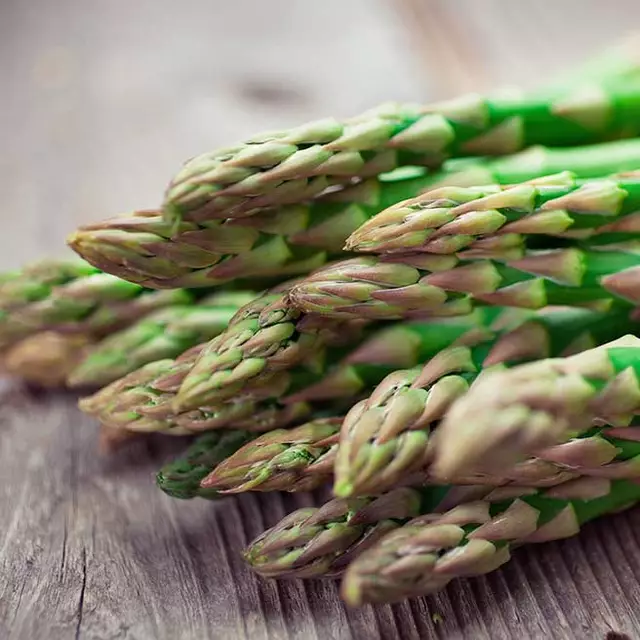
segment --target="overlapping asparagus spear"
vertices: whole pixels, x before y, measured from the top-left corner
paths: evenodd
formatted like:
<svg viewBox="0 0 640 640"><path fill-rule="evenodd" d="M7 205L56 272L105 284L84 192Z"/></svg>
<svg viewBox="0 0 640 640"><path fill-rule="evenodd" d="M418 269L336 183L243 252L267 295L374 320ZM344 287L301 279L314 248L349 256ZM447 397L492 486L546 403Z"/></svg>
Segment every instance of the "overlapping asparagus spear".
<svg viewBox="0 0 640 640"><path fill-rule="evenodd" d="M307 272L322 265L330 254L337 255L342 249L346 239L370 218L390 206L441 184L471 186L494 183L513 183L561 171L573 171L577 177L588 178L638 168L640 164L640 141L633 139L598 145L566 149L532 148L518 154L501 158L452 161L450 166L434 173L420 167L409 167L371 179L308 203L288 205L244 219L198 223L185 221L177 228L163 221L159 212L140 212L84 226L69 239L70 245L90 262L103 270L134 282L157 288L213 286L234 278L261 277L270 274L282 275Z"/></svg>
<svg viewBox="0 0 640 640"><path fill-rule="evenodd" d="M542 448L566 441L597 422L616 427L628 426L640 409L640 385L637 378L640 368L640 339L628 335L614 341L566 358L552 358L489 374L480 378L468 393L453 404L439 428L435 446L434 473L445 477L455 475L463 469L467 472L504 466Z"/></svg>
<svg viewBox="0 0 640 640"><path fill-rule="evenodd" d="M304 200L322 193L330 186L380 174L404 165L434 166L451 156L500 155L514 152L531 145L564 146L593 143L622 135L630 137L638 132L636 110L640 104L640 82L635 76L621 81L614 76L590 84L589 89L572 87L549 98L466 96L443 103L430 105L384 105L344 123L329 119L307 124L291 130L265 133L239 145L201 155L187 162L174 178L166 193L163 209L167 220L177 225L184 220L197 221L247 216L263 208Z"/></svg>
<svg viewBox="0 0 640 640"><path fill-rule="evenodd" d="M333 476L333 465L342 417L331 418L319 418L292 429L275 430L260 436L241 448L202 477L200 484L202 492L214 490L221 493L238 493L248 491L309 491L331 480Z"/></svg>
<svg viewBox="0 0 640 640"><path fill-rule="evenodd" d="M292 578L303 578L340 575L352 560L386 534L419 515L446 510L462 502L487 495L493 489L485 487L466 487L431 486L422 488L401 487L377 497L331 500L319 508L302 508L290 514L251 543L245 551L244 556L251 568L265 577ZM527 493L527 489L521 488L521 493ZM513 490L513 495L519 495L519 491Z"/></svg>
<svg viewBox="0 0 640 640"><path fill-rule="evenodd" d="M640 172L636 171L612 179L577 180L574 174L566 172L506 188L496 185L463 188L457 187L443 187L393 205L364 224L349 237L346 247L350 249L377 253L422 251L439 254L450 254L469 248L472 252L476 242L511 234L526 235L575 236L583 238L604 233L608 236L615 234L625 239L637 239L640 226Z"/></svg>
<svg viewBox="0 0 640 640"><path fill-rule="evenodd" d="M632 252L572 248L529 252L518 258L461 260L454 256L437 256L424 253L395 256L374 256L358 258L334 264L311 275L291 289L290 301L303 311L333 318L374 318L379 319L450 316L468 313L479 305L498 305L537 309L550 305L586 306L596 303L607 304L616 300L636 304L640 303L640 256Z"/></svg>
<svg viewBox="0 0 640 640"><path fill-rule="evenodd" d="M218 497L218 492L200 486L201 480L219 464L231 456L239 449L253 438L254 434L240 430L211 431L198 437L185 453L176 460L163 466L156 476L156 482L160 489L171 497L185 499L200 497L211 499Z"/></svg>
<svg viewBox="0 0 640 640"><path fill-rule="evenodd" d="M394 367L404 366L401 362L419 363L421 355L433 354L485 320L482 314L471 315L455 322L421 323L392 326L388 333L375 333L368 339L371 329L363 332L359 326L328 326L324 333L315 333L315 327L322 327L322 321L306 315L295 325L284 316L285 322L277 322L281 316L270 314L266 315L275 319L270 328L267 321L253 337L250 330L245 333L251 338L239 348L234 346L226 351L215 341L211 356L205 351L188 374L180 389L174 405L183 411L207 403L211 403L228 396L228 384L234 384L247 391L265 373L273 372L282 373L280 380L289 379L278 392L289 397L300 397L302 389L306 389L305 398L318 400L333 397L336 393L346 397L354 397L368 385L377 383ZM233 339L236 333L242 335L244 327L241 322L226 333ZM315 334L311 335L297 331L302 326L306 332L313 326ZM331 372L330 366L343 359L342 366ZM364 335L365 341L361 348L354 349ZM334 355L324 358L327 346ZM286 314L291 315L291 306L286 305Z"/></svg>
<svg viewBox="0 0 640 640"><path fill-rule="evenodd" d="M493 330L489 327L483 332L468 337L465 344L459 344L442 350L423 366L394 372L382 381L368 398L356 404L347 415L343 424L335 469L336 475L335 494L342 497L378 493L398 484L403 477L420 470L426 471L432 456L431 431L456 400L464 395L477 377L499 367L581 351L623 335L638 325L626 310L603 313L582 309L564 309L537 315L516 326ZM499 477L528 484L554 477L558 470L552 457L549 463L530 463L515 469L508 469L503 464L488 481L501 484ZM586 465L592 458L608 462L616 456L606 445L599 451L597 443L584 443L574 448L573 466L581 465L577 451L582 446L586 456ZM462 482L467 475L474 483L483 482L461 466L449 481ZM485 438L469 413L469 438Z"/></svg>
<svg viewBox="0 0 640 640"><path fill-rule="evenodd" d="M197 304L171 306L149 315L130 327L106 338L90 350L69 373L68 381L71 386L103 386L151 362L176 357L191 347L211 339L224 331L239 308L256 297L254 293L240 291L216 293Z"/></svg>
<svg viewBox="0 0 640 640"><path fill-rule="evenodd" d="M401 325L377 332L360 344L347 333L347 344L320 348L292 368L256 376L249 382L242 380L226 385L224 394L217 393L215 402L201 402L186 410L176 409L176 394L205 344L187 352L175 361L167 360L152 363L108 386L80 403L81 409L100 420L119 428L138 431L159 431L179 434L242 424L243 428L263 431L287 424L308 414L312 404L343 400L351 402L390 372L400 367L411 366L433 355L464 335L477 330L478 324L489 321L498 311L492 309L457 321Z"/></svg>
<svg viewBox="0 0 640 640"><path fill-rule="evenodd" d="M29 336L45 331L82 334L92 338L96 338L128 325L155 310L171 305L190 303L192 296L188 291L178 289L170 291L152 291L100 271L80 259L75 258L63 260L43 260L19 271L4 275L0 281L0 349L4 349Z"/></svg>
<svg viewBox="0 0 640 640"><path fill-rule="evenodd" d="M151 363L100 390L96 394L82 399L78 404L83 411L115 429L132 431L140 433L159 432L171 435L184 435L227 427L255 431L267 431L287 425L303 418L311 412L311 407L305 402L293 402L286 405L239 396L232 401L212 406L202 406L189 412L174 412L173 405L176 392L202 346L198 345L174 360L169 359ZM262 383L268 397L278 388L276 379L266 376ZM260 389L255 388L253 393L258 396Z"/></svg>
<svg viewBox="0 0 640 640"><path fill-rule="evenodd" d="M640 484L636 481L612 480L584 477L555 487L492 501L488 498L463 504L440 516L429 515L419 518L388 534L362 553L348 568L342 584L342 595L348 604L355 606L370 603L390 602L438 591L454 578L484 574L496 569L510 559L510 550L516 545L560 539L575 535L585 522L636 503L640 498Z"/></svg>

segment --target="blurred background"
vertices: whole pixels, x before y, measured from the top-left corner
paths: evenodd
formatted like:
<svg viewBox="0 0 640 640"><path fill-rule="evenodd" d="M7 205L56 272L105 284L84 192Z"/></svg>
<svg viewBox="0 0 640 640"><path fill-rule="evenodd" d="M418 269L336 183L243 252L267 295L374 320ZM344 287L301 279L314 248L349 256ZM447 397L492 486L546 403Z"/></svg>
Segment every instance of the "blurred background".
<svg viewBox="0 0 640 640"><path fill-rule="evenodd" d="M484 90L517 84L529 88L595 53L640 23L640 3L629 0L563 0L528 2L505 0L236 0L232 2L195 0L0 0L0 77L3 89L0 104L0 188L3 204L4 233L0 239L0 269L48 254L61 254L65 235L80 223L133 209L157 206L169 178L186 158L266 129L291 126L312 118L353 115L386 100L434 100L465 91Z"/></svg>

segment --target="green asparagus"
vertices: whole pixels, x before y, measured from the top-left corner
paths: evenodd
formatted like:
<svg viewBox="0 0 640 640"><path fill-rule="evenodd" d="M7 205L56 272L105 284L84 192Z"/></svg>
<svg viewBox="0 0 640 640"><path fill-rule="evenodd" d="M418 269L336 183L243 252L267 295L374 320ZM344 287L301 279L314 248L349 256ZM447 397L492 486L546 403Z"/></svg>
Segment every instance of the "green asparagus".
<svg viewBox="0 0 640 640"><path fill-rule="evenodd" d="M218 497L217 491L200 487L201 480L219 464L233 454L253 438L253 434L243 431L226 430L209 432L199 437L195 441L180 458L163 466L156 476L156 482L160 489L171 497L182 499L188 499L196 497L211 499Z"/></svg>
<svg viewBox="0 0 640 640"><path fill-rule="evenodd" d="M619 300L635 304L640 303L640 255L630 250L607 251L573 248L527 252L522 257L495 259L461 260L454 255L409 254L398 256L367 256L333 264L312 274L292 288L290 296L291 303L306 313L314 313L333 318L366 318L370 319L417 318L458 315L468 313L478 305L501 305L532 309L539 309L549 305L606 305ZM510 238L505 234L499 240Z"/></svg>
<svg viewBox="0 0 640 640"><path fill-rule="evenodd" d="M195 221L248 216L263 208L302 201L322 193L329 187L380 174L404 165L436 166L449 157L473 155L505 155L532 145L565 146L594 143L620 136L632 137L640 131L636 116L640 103L640 79L634 76L622 80L613 76L568 89L548 98L505 96L485 97L474 95L430 105L383 105L356 118L344 122L328 119L303 125L295 129L262 134L236 146L201 155L187 162L174 178L167 190L163 208L166 219L177 226L184 220Z"/></svg>
<svg viewBox="0 0 640 640"><path fill-rule="evenodd" d="M141 433L158 432L173 435L184 435L226 427L257 431L267 431L287 425L300 420L310 413L311 407L305 402L295 402L285 405L274 402L261 402L240 396L231 401L215 406L203 406L188 412L176 413L173 409L175 394L203 345L198 345L174 360L169 359L151 363L100 390L96 394L82 399L79 403L81 410L113 428ZM262 382L270 395L278 387L278 381L267 375ZM259 389L255 389L253 394L258 395Z"/></svg>
<svg viewBox="0 0 640 640"><path fill-rule="evenodd" d="M522 365L509 370L492 372L479 378L470 390L453 404L439 427L434 443L435 458L432 471L439 477L452 477L463 471L467 473L504 467L542 448L564 442L592 425L595 421L616 427L626 427L640 410L640 385L638 379L640 368L640 339L628 335L614 341L566 358L555 358Z"/></svg>
<svg viewBox="0 0 640 640"><path fill-rule="evenodd" d="M432 456L430 431L456 400L467 392L473 380L498 366L512 366L525 361L564 355L585 350L625 334L637 324L627 311L601 313L584 309L563 309L536 315L513 328L507 327L478 334L475 342L471 339L441 351L422 367L394 372L382 381L368 398L356 404L347 415L343 424L335 470L336 475L335 494L341 497L378 493L396 485L407 474L426 469ZM522 480L522 484L531 484L535 473L547 474L549 465L530 464L522 471L530 474ZM471 420L476 439L482 433ZM517 471L513 471L510 479L518 479ZM507 474L502 466L498 474ZM459 482L458 476L447 480ZM457 476L465 472L459 469Z"/></svg>
<svg viewBox="0 0 640 640"><path fill-rule="evenodd" d="M487 495L493 489L485 487L447 487L430 486L420 488L400 487L378 497L331 500L319 508L302 508L290 514L251 543L244 553L245 560L260 575L272 578L303 578L340 575L352 560L382 537L418 515L444 511L466 501ZM510 488L515 496L519 494L515 489ZM520 488L521 493L527 493L527 489Z"/></svg>
<svg viewBox="0 0 640 640"><path fill-rule="evenodd" d="M188 291L180 290L158 292L149 290L100 271L78 259L68 260L44 260L26 267L20 271L7 274L0 280L0 349L4 349L22 339L43 331L53 331L61 333L78 333L97 338L124 327L153 311L171 305L190 303L192 296Z"/></svg>
<svg viewBox="0 0 640 640"><path fill-rule="evenodd" d="M161 219L159 212L138 212L82 227L68 240L72 247L90 262L103 270L133 282L156 288L212 286L233 278L245 278L275 274L302 273L321 266L329 255L338 255L349 235L361 228L368 230L367 219L392 205L442 184L468 186L481 184L518 182L561 171L572 171L580 178L597 177L640 167L640 141L624 140L606 144L566 149L533 148L506 158L453 160L440 172L431 173L425 168L407 167L365 181L307 203L288 205L244 219L198 223L184 221L176 230Z"/></svg>
<svg viewBox="0 0 640 640"><path fill-rule="evenodd" d="M103 386L151 362L176 357L191 347L211 339L224 331L239 308L250 301L256 295L250 292L231 292L212 295L197 305L179 305L168 307L146 317L127 329L109 336L93 348L89 352L70 373L68 381L71 387Z"/></svg>
<svg viewBox="0 0 640 640"><path fill-rule="evenodd" d="M337 446L339 429L342 419L335 417L316 419L292 429L271 431L248 443L218 465L202 478L200 486L203 491L212 490L222 493L237 493L249 491L309 491L331 480L333 473L333 463Z"/></svg>
<svg viewBox="0 0 640 640"><path fill-rule="evenodd" d="M251 302L237 312L230 327L202 350L192 369L187 375L174 402L174 409L181 411L216 402L229 396L229 390L251 384L262 375L289 369L317 354L328 344L351 344L362 334L361 323L346 324L303 314L289 304L287 286L284 292L267 293Z"/></svg>
<svg viewBox="0 0 640 640"><path fill-rule="evenodd" d="M492 502L487 499L463 504L442 515L418 518L391 532L371 546L348 567L342 583L342 596L351 606L394 601L438 591L454 578L484 574L496 569L510 559L510 550L516 545L561 539L575 535L585 522L636 503L640 498L640 484L634 481L580 478L552 488Z"/></svg>
<svg viewBox="0 0 640 640"><path fill-rule="evenodd" d="M606 239L615 234L616 239L637 239L640 228L640 171L625 174L618 178L591 180L577 180L575 175L567 172L505 188L498 185L474 187L443 187L394 205L363 224L347 241L347 249L376 253L422 251L438 254L448 254L474 248L475 241L507 235L544 235L586 238L604 233Z"/></svg>

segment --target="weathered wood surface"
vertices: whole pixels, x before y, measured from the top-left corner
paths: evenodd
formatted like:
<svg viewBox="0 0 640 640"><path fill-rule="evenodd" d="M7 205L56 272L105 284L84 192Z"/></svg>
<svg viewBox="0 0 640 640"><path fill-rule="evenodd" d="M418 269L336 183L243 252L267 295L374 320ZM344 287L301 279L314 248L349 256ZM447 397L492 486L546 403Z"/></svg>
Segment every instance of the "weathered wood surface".
<svg viewBox="0 0 640 640"><path fill-rule="evenodd" d="M61 252L64 236L75 224L129 208L156 204L168 176L185 156L252 132L329 114L347 115L386 99L421 99L519 82L531 87L639 24L640 6L632 1L585 2L579 0L527 3L510 0L324 0L316 3L291 0L208 2L204 0L100 0L90 1L4 0L0 5L0 141L0 191L3 197L0 267L9 267L42 254ZM96 456L96 426L79 414L70 396L31 393L8 381L0 390L0 639L136 639L272 638L276 639L571 638L640 637L640 509L588 526L579 538L518 551L513 562L490 577L456 583L440 595L391 607L344 609L332 582L269 582L255 579L237 555L242 545L295 507L313 503L310 496L246 496L216 503L172 501L153 486L153 472L181 443L159 438L138 442L113 459Z"/></svg>

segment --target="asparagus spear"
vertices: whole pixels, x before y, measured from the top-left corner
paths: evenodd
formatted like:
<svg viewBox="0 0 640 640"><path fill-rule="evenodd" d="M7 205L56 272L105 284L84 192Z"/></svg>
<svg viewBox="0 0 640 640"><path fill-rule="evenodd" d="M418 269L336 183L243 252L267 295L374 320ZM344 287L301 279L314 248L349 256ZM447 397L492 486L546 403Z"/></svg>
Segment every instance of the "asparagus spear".
<svg viewBox="0 0 640 640"><path fill-rule="evenodd" d="M354 343L362 333L360 323L347 324L303 314L287 302L289 285L283 285L284 292L279 291L269 292L254 300L238 311L227 330L202 349L191 370L186 376L174 402L174 409L181 411L220 401L228 397L231 389L239 389L270 373L286 370L308 359L329 344L338 345Z"/></svg>
<svg viewBox="0 0 640 640"><path fill-rule="evenodd" d="M466 473L505 465L541 448L566 441L597 421L617 427L627 426L640 409L640 387L637 377L640 370L640 339L629 335L606 344L566 358L553 358L519 366L509 370L493 372L480 378L467 394L454 403L438 430L435 446L434 474L446 477L455 475L462 470Z"/></svg>
<svg viewBox="0 0 640 640"><path fill-rule="evenodd" d="M158 432L173 435L183 435L232 426L236 428L255 431L266 431L290 424L306 416L311 410L306 402L294 402L284 405L273 402L261 402L252 399L248 400L240 396L233 401L215 406L204 406L192 411L176 413L172 407L176 392L186 374L190 370L199 351L203 345L198 345L174 360L169 359L151 363L100 390L96 394L82 399L79 403L81 410L113 428L141 433ZM263 383L267 389L277 389L278 381L266 375Z"/></svg>
<svg viewBox="0 0 640 640"><path fill-rule="evenodd" d="M639 131L636 115L640 100L640 80L634 76L621 81L614 76L579 87L572 87L549 98L464 96L444 103L428 105L385 105L345 122L328 119L303 125L292 130L266 133L238 145L198 156L185 164L167 188L163 209L167 220L177 225L183 220L198 221L251 215L262 208L304 200L322 193L330 186L380 174L404 165L435 166L448 157L475 155L504 155L532 145L563 146L593 143L619 136L631 137Z"/></svg>
<svg viewBox="0 0 640 640"><path fill-rule="evenodd" d="M637 214L640 203L640 170L617 178L592 180L577 180L575 175L568 172L504 188L499 185L475 187L443 187L393 205L365 223L351 235L346 244L348 249L377 253L419 251L440 254L454 253L469 247L473 249L475 241L508 234L544 234L554 236L577 236L581 238L598 235L603 227L608 231L612 227L624 237L634 237L634 227L640 228L640 218Z"/></svg>
<svg viewBox="0 0 640 640"><path fill-rule="evenodd" d="M91 348L93 344L93 339L85 334L78 333L66 334L53 331L43 331L29 336L9 347L3 355L2 362L2 368L7 374L18 377L29 383L48 388L57 388L65 386L68 375Z"/></svg>
<svg viewBox="0 0 640 640"><path fill-rule="evenodd" d="M331 418L319 418L292 429L271 431L248 443L219 464L201 479L200 486L202 491L213 490L223 493L238 493L248 491L308 491L325 483L331 479L333 474L333 462L337 445L339 429L342 419L337 417Z"/></svg>
<svg viewBox="0 0 640 640"><path fill-rule="evenodd" d="M447 487L430 486L417 488L401 487L377 497L331 500L319 508L302 508L290 514L251 543L244 552L244 558L254 571L263 576L273 578L305 578L321 576L335 576L341 574L350 562L367 548L375 544L381 537L417 516L446 510L462 502L484 496L493 490L486 487ZM510 488L515 496L531 490L524 488Z"/></svg>
<svg viewBox="0 0 640 640"><path fill-rule="evenodd" d="M373 216L394 204L442 184L470 186L493 183L514 183L561 171L572 171L580 178L597 177L640 167L640 140L623 140L606 144L564 149L538 147L504 158L455 160L438 172L432 173L421 167L407 167L365 181L307 203L288 205L246 219L202 222L183 222L176 228L162 220L159 212L143 211L84 226L75 232L68 242L72 248L94 265L127 280L158 288L211 286L235 278L263 276L270 273L287 274L307 272L322 265L330 254L339 254L346 239Z"/></svg>
<svg viewBox="0 0 640 640"><path fill-rule="evenodd" d="M584 249L574 248L526 252L523 257L495 259L462 260L452 255L409 254L401 256L371 256L353 259L331 265L314 273L293 287L290 294L291 303L306 313L316 313L332 318L359 318L380 319L445 316L469 313L475 306L491 304L533 309L539 309L549 305L574 305L608 304L617 299L637 304L640 300L640 257L632 252ZM505 234L498 241L511 238Z"/></svg>
<svg viewBox="0 0 640 640"><path fill-rule="evenodd" d="M440 170L428 174L422 187L422 192L443 187L474 187L493 184L510 185L542 177L567 171L582 179L592 179L638 169L640 165L638 155L638 139L630 139L577 147L561 148L534 146L514 154L498 157L476 158L459 158L446 161ZM364 251L355 241L359 239L354 232L348 242L353 250ZM370 225L374 227L372 219Z"/></svg>
<svg viewBox="0 0 640 640"><path fill-rule="evenodd" d="M438 591L454 578L488 573L508 561L512 547L520 544L562 539L576 534L585 522L636 503L640 498L640 485L635 481L580 478L556 487L491 503L489 498L464 504L440 516L418 518L385 536L364 552L348 568L342 584L342 597L351 606L394 601Z"/></svg>
<svg viewBox="0 0 640 640"><path fill-rule="evenodd" d="M522 362L573 353L589 348L620 336L629 331L636 323L627 311L603 313L581 309L562 309L527 319L518 326L486 331L477 335L477 340L467 339L463 345L458 344L443 350L421 367L396 371L385 378L368 398L356 404L347 415L343 424L335 468L336 480L334 491L340 498L383 491L396 484L408 474L428 467L432 454L430 443L430 430L446 413L456 399L464 395L477 377L499 366L512 366ZM531 484L535 473L554 474L557 470L550 465L529 465L519 473L529 473L528 478L522 478L522 484ZM502 466L497 473L507 475Z"/></svg>
<svg viewBox="0 0 640 640"><path fill-rule="evenodd" d="M0 348L5 348L28 336L44 331L54 331L62 333L78 333L93 337L100 337L129 324L157 309L171 305L188 303L192 296L186 290L162 291L152 291L101 272L79 259L67 260L45 260L4 276L0 281Z"/></svg>
<svg viewBox="0 0 640 640"><path fill-rule="evenodd" d="M232 455L255 436L251 433L239 430L227 430L210 432L198 437L195 441L180 458L163 466L156 476L156 482L160 489L168 495L175 498L184 499L199 497L210 499L218 497L217 491L200 487L200 481L220 463Z"/></svg>
<svg viewBox="0 0 640 640"><path fill-rule="evenodd" d="M70 372L68 382L71 387L92 386L103 386L151 362L176 357L191 347L213 338L225 330L238 308L250 301L255 294L248 292L219 293L205 299L198 305L176 305L158 311L144 318L129 328L109 336L89 351Z"/></svg>

